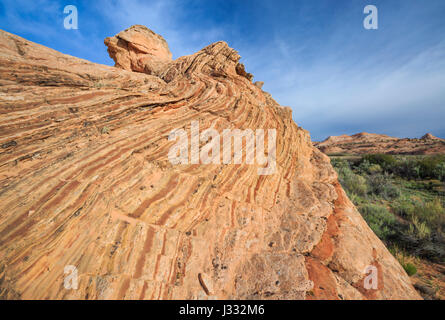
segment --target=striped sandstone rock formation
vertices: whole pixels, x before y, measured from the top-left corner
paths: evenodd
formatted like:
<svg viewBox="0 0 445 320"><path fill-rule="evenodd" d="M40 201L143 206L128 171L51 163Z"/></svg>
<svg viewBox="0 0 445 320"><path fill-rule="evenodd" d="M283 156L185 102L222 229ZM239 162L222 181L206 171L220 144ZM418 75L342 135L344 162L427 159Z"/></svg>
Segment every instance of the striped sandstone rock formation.
<svg viewBox="0 0 445 320"><path fill-rule="evenodd" d="M194 54L172 61L164 39L144 27L135 26L105 41L117 67L104 66L63 54L0 30L0 297L7 299L352 299L419 299L403 269L369 228L343 191L328 158L312 146L309 133L296 125L292 119L290 109L277 104L270 95L251 82L252 77L239 62L239 55L224 42L214 43ZM276 174L257 175L258 164L192 164L172 165L167 156L174 142L167 138L173 129L184 128L189 134L191 121L199 121L200 129L277 129ZM79 280L77 290L64 288L66 266L76 266ZM364 289L365 269L372 264L378 272L378 289Z"/></svg>

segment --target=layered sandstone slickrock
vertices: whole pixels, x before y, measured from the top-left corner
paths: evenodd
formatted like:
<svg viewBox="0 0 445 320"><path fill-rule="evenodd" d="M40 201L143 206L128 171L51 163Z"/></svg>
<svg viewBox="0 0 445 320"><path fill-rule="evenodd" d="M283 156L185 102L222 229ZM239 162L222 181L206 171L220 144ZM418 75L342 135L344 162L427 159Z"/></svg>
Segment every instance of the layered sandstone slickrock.
<svg viewBox="0 0 445 320"><path fill-rule="evenodd" d="M379 153L390 154L407 154L416 155L439 154L445 154L445 140L434 136L429 133L426 134L419 139L415 138L398 138L380 134L362 132L357 134L351 135L330 136L321 142L313 142L318 149L327 154L337 154L341 153L352 154L375 154Z"/></svg>
<svg viewBox="0 0 445 320"><path fill-rule="evenodd" d="M366 224L343 191L328 158L312 146L309 133L293 123L290 109L280 106L265 92L251 82L251 76L238 63L240 56L224 42L214 43L194 54L172 61L166 41L143 26L135 26L106 41L118 68L95 64L60 53L3 31L0 37L0 297L8 299L379 299L419 299L406 273ZM174 142L167 139L170 131L179 127L189 131L191 120L199 121L200 129L277 129L277 173L265 176L257 175L257 165L171 165L167 155ZM364 270L369 264L378 268L378 290L363 289ZM78 290L64 289L64 268L69 265L76 266L79 277Z"/></svg>

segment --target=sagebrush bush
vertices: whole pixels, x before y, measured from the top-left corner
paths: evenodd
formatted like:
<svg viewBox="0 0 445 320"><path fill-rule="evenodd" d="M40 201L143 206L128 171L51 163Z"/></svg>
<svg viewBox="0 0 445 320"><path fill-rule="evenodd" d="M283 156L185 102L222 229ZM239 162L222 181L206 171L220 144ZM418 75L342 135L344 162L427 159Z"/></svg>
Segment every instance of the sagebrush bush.
<svg viewBox="0 0 445 320"><path fill-rule="evenodd" d="M392 172L391 171L391 170L397 162L394 156L386 154L368 154L370 155L365 155L362 157L362 161L367 161L372 164L377 164L386 171Z"/></svg>
<svg viewBox="0 0 445 320"><path fill-rule="evenodd" d="M374 174L381 173L383 171L380 165L376 164L373 164L368 167L368 174Z"/></svg>
<svg viewBox="0 0 445 320"><path fill-rule="evenodd" d="M370 192L375 195L382 196L386 200L391 200L397 198L402 194L399 188L392 184L389 175L385 174L374 174L368 176L367 180Z"/></svg>
<svg viewBox="0 0 445 320"><path fill-rule="evenodd" d="M389 237L394 234L397 222L393 214L389 212L386 207L372 204L367 204L360 207L359 210L362 215L370 227L379 238L385 240Z"/></svg>
<svg viewBox="0 0 445 320"><path fill-rule="evenodd" d="M420 171L421 169L419 165L417 160L409 158L401 158L397 163L397 167L392 170L392 172L401 177L409 179L419 179L420 177Z"/></svg>
<svg viewBox="0 0 445 320"><path fill-rule="evenodd" d="M439 198L435 198L433 201L429 201L425 203L422 203L414 209L417 217L418 216L420 221L427 223L431 228L440 232L443 232L445 228L445 210L442 205Z"/></svg>
<svg viewBox="0 0 445 320"><path fill-rule="evenodd" d="M382 196L387 200L393 200L401 196L401 191L398 187L391 183L388 183L384 186Z"/></svg>
<svg viewBox="0 0 445 320"><path fill-rule="evenodd" d="M412 222L409 226L409 234L410 234L414 236L418 239L420 240L424 240L429 239L431 235L431 231L430 229L425 222L420 221L418 217L417 216L413 216L411 222Z"/></svg>
<svg viewBox="0 0 445 320"><path fill-rule="evenodd" d="M359 164L358 169L359 173L363 174L377 174L382 172L382 169L380 165L371 163L367 160L364 160Z"/></svg>
<svg viewBox="0 0 445 320"><path fill-rule="evenodd" d="M338 160L336 161L332 161L332 163L337 170L340 182L343 187L349 195L354 194L358 196L362 196L366 195L368 189L366 179L360 175L356 174L352 171L348 162L343 160Z"/></svg>
<svg viewBox="0 0 445 320"><path fill-rule="evenodd" d="M345 174L342 178L342 185L344 185L345 189L347 189L348 193L354 193L359 196L365 196L367 193L368 188L367 185L366 180L364 177L355 174L351 171L350 173Z"/></svg>
<svg viewBox="0 0 445 320"><path fill-rule="evenodd" d="M385 175L377 174L378 175L373 175L369 176L367 180L369 187L369 191L374 194L378 194L377 195L381 194L383 187L388 181L387 182L387 178Z"/></svg>
<svg viewBox="0 0 445 320"><path fill-rule="evenodd" d="M445 182L445 162L440 162L442 163L437 164L434 170L434 176L437 177L438 180Z"/></svg>
<svg viewBox="0 0 445 320"><path fill-rule="evenodd" d="M348 196L353 203L353 204L357 206L358 205L363 202L363 198L354 193L350 193L349 195L348 193Z"/></svg>
<svg viewBox="0 0 445 320"><path fill-rule="evenodd" d="M444 233L445 229L445 210L441 204L440 199L436 198L432 201L403 198L392 203L391 208L394 213L408 220L410 223L407 230L408 234L419 240L423 240L430 239L433 235L441 237Z"/></svg>
<svg viewBox="0 0 445 320"><path fill-rule="evenodd" d="M442 169L441 171L442 166L445 162L445 156L441 155L435 155L433 156L426 156L419 160L420 172L420 177L424 179L441 179Z"/></svg>
<svg viewBox="0 0 445 320"><path fill-rule="evenodd" d="M396 214L402 217L407 218L413 216L415 211L415 207L412 200L407 198L403 198L391 203L391 208L395 214Z"/></svg>

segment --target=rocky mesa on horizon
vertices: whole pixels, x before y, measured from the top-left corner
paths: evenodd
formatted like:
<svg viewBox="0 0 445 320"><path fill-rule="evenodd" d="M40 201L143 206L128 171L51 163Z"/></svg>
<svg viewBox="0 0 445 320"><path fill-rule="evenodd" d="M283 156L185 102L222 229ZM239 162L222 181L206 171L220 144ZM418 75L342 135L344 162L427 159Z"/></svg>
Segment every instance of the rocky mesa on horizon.
<svg viewBox="0 0 445 320"><path fill-rule="evenodd" d="M313 146L308 132L297 126L292 119L291 110L277 104L270 95L252 82L252 77L239 62L240 56L224 42L214 43L191 55L172 60L166 41L144 26L134 26L104 41L117 67L104 66L66 55L0 30L0 298L8 299L420 299L405 271L368 226L344 192L327 156ZM180 128L190 132L190 121L198 121L201 129L276 129L276 173L269 175L257 175L258 164L172 164L167 155L174 142L169 140L170 131ZM71 290L64 285L66 266L78 269L78 290ZM377 287L365 287L366 271L374 272Z"/></svg>
<svg viewBox="0 0 445 320"><path fill-rule="evenodd" d="M314 146L326 154L330 155L341 154L389 154L412 155L422 155L445 154L445 139L436 137L430 133L425 134L420 138L399 138L388 136L389 135L362 132L357 134L351 135L330 136L323 141L319 142L314 142Z"/></svg>

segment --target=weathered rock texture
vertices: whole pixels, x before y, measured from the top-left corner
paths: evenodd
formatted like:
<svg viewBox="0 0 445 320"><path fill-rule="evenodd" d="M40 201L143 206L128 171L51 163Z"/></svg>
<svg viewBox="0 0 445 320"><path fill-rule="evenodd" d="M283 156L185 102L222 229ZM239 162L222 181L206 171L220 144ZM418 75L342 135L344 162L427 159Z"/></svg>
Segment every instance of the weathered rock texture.
<svg viewBox="0 0 445 320"><path fill-rule="evenodd" d="M119 68L98 65L57 52L5 32L0 31L0 296L9 299L227 299L419 299L403 269L369 228L344 193L326 156L312 146L309 134L293 122L290 109L278 105L270 96L252 83L251 78L238 63L239 55L224 42L216 42L193 55L170 61L166 43L147 29L137 26L117 35L123 41L117 48L115 38L105 41ZM178 128L189 129L191 120L199 120L201 130L212 127L220 131L226 128L277 129L277 173L266 176L257 175L257 165L172 165L166 156L174 141L167 141L170 130ZM64 269L68 264L78 268L79 284L77 291L64 289ZM364 270L369 264L378 267L378 290L363 289ZM127 69L151 74L131 72Z"/></svg>
<svg viewBox="0 0 445 320"><path fill-rule="evenodd" d="M144 26L136 25L119 33L113 37L106 38L104 42L107 45L109 54L116 62L115 66L125 70L157 75L163 70L168 63L172 61L172 56L167 43L163 37L154 33L154 32Z"/></svg>
<svg viewBox="0 0 445 320"><path fill-rule="evenodd" d="M434 136L429 133L425 134L422 138L418 139L403 138L403 139L380 134L366 133L365 132L352 135L331 136L321 142L315 142L314 145L326 154L336 154L340 153L351 154L374 154L378 153L393 154L410 154L414 155L431 154L445 154L445 140Z"/></svg>

